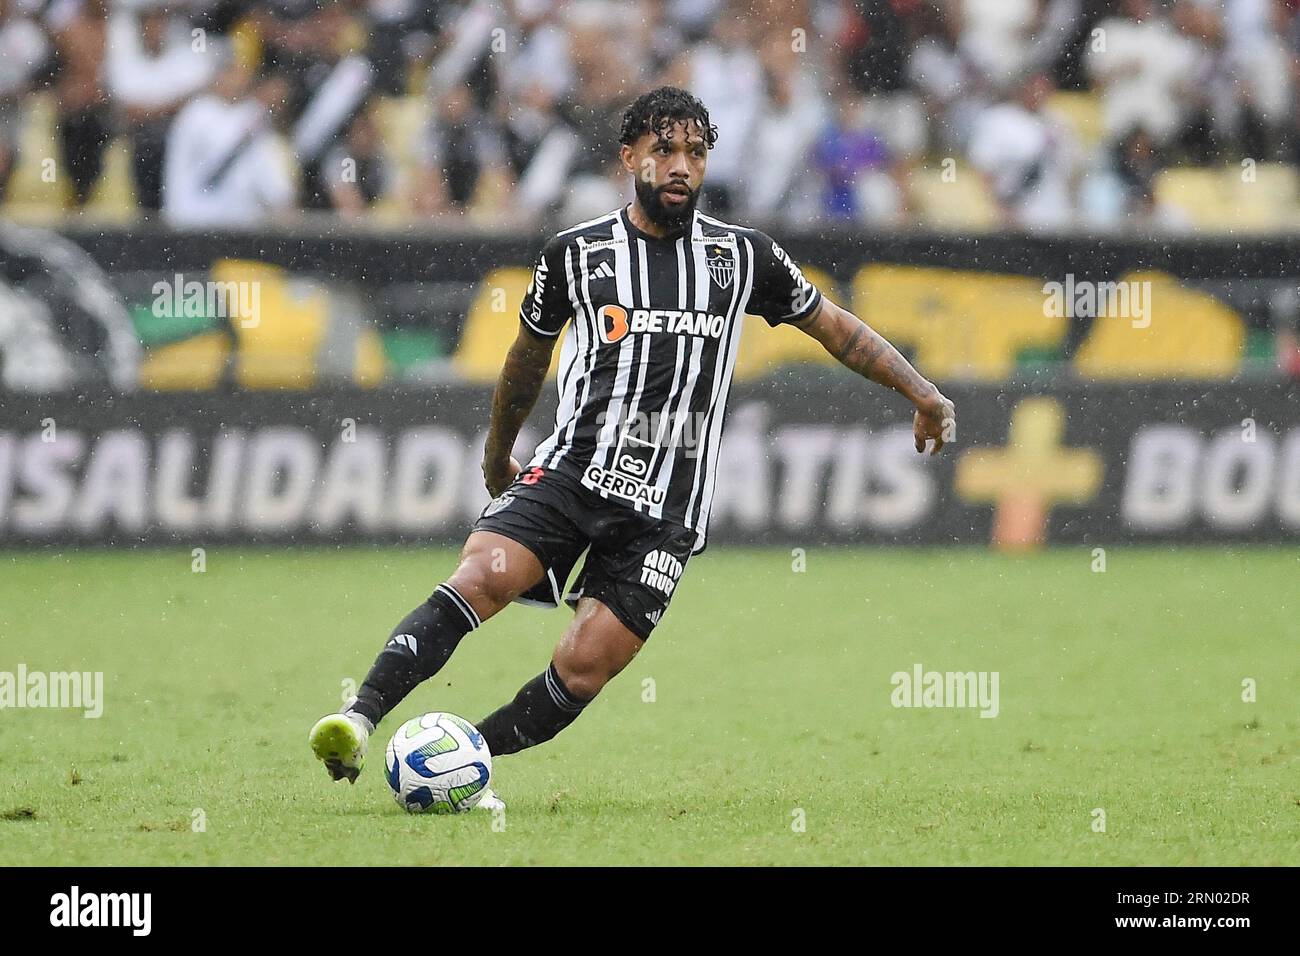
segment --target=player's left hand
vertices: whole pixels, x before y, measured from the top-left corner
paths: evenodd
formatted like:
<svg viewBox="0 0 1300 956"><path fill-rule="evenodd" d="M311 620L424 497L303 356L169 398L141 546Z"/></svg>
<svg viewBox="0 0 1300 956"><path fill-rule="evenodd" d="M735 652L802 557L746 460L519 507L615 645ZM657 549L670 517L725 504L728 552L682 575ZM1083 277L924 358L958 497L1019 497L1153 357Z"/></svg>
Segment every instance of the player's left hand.
<svg viewBox="0 0 1300 956"><path fill-rule="evenodd" d="M914 416L914 430L915 448L918 453L924 453L926 440L934 440L930 455L938 453L945 443L955 439L955 408L952 402L936 389L931 397L918 403Z"/></svg>

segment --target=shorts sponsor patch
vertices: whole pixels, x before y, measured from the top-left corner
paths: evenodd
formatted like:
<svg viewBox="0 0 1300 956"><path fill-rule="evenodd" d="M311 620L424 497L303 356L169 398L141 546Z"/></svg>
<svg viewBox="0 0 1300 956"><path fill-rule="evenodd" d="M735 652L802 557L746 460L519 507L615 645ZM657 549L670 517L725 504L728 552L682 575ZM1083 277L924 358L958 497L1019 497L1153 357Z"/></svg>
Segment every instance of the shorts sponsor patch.
<svg viewBox="0 0 1300 956"><path fill-rule="evenodd" d="M667 597L671 595L683 571L683 563L669 552L657 549L648 553L643 559L640 582L662 593Z"/></svg>

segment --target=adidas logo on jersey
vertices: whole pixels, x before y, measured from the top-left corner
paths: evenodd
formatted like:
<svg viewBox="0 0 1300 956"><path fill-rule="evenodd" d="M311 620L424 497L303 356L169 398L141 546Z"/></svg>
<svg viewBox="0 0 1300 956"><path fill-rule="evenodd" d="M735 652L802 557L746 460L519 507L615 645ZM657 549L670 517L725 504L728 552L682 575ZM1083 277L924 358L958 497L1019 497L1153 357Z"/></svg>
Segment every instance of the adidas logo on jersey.
<svg viewBox="0 0 1300 956"><path fill-rule="evenodd" d="M662 613L662 609L657 609L645 613L645 618L653 625L657 625L659 623Z"/></svg>
<svg viewBox="0 0 1300 956"><path fill-rule="evenodd" d="M602 264L590 273L590 278L595 279L614 279L615 275L614 271L609 262L607 261L600 263Z"/></svg>

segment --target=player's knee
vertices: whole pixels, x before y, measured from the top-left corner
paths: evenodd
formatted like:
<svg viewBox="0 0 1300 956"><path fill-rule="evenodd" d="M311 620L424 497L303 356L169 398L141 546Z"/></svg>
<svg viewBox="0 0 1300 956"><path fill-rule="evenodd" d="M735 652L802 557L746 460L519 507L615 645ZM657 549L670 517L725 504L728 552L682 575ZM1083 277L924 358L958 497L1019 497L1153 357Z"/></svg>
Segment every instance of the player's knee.
<svg viewBox="0 0 1300 956"><path fill-rule="evenodd" d="M461 554L459 565L451 580L459 589L463 583L464 591L471 591L485 606L487 614L479 613L484 618L501 609L541 578L543 571L537 558L524 546L494 534L475 533L470 535Z"/></svg>
<svg viewBox="0 0 1300 956"><path fill-rule="evenodd" d="M515 591L504 576L493 571L489 561L483 560L478 556L467 556L461 563L448 581L474 608L483 621L507 605L515 595Z"/></svg>
<svg viewBox="0 0 1300 956"><path fill-rule="evenodd" d="M587 701L594 699L613 676L605 671L594 668L586 668L577 670L563 668L557 659L556 669L570 695L580 700Z"/></svg>
<svg viewBox="0 0 1300 956"><path fill-rule="evenodd" d="M571 695L582 700L593 700L621 668L612 664L593 649L563 643L557 648L554 658L555 669Z"/></svg>

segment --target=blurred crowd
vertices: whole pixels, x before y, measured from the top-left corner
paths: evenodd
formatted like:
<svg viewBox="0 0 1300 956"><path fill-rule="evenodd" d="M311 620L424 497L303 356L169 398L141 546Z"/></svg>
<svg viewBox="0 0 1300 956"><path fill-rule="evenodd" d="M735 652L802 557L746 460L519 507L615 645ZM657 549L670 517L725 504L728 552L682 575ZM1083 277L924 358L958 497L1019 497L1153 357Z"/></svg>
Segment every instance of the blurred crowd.
<svg viewBox="0 0 1300 956"><path fill-rule="evenodd" d="M1157 202L1156 179L1168 167L1296 162L1300 0L467 0L172 0L0 0L0 191L21 162L52 161L74 208L87 202L102 174L110 142L127 142L134 199L141 213L182 227L249 226L317 209L357 219L380 207L403 217L515 224L575 220L604 212L631 194L616 153L618 115L635 94L663 82L688 88L708 105L721 136L710 157L703 205L716 215L788 223L905 224L917 218L916 171L977 177L1005 224L1027 228L1134 224L1178 228L1178 214ZM23 156L25 124L40 97L56 111L53 157ZM1100 129L1088 139L1060 108L1064 102L1089 105Z"/></svg>

